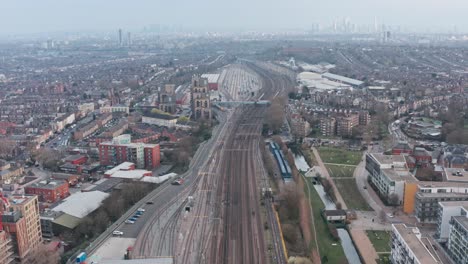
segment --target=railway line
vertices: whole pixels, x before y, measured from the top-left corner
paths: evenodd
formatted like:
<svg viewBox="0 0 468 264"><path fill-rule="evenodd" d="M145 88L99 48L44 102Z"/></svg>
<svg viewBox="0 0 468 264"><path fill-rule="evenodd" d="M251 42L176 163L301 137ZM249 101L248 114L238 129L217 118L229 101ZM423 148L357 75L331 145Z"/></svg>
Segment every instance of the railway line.
<svg viewBox="0 0 468 264"><path fill-rule="evenodd" d="M267 248L260 211L260 190L262 186L262 176L257 173L264 170L262 161L259 162L262 124L266 111L262 106L244 105L228 111L228 115L220 126L210 151L203 156L199 155L192 160L194 164L184 176L186 181L179 191L159 206L138 236L134 249L135 255L139 258L147 256L172 256L175 263L270 263L267 257ZM267 100L286 93L291 81L288 77L274 74L263 68L252 63L247 63L249 68L261 77L261 93ZM286 263L281 244L281 237L271 204L267 208L269 212L267 219L275 237L273 245L274 254L273 263ZM194 197L194 201L188 213L186 200L188 196Z"/></svg>

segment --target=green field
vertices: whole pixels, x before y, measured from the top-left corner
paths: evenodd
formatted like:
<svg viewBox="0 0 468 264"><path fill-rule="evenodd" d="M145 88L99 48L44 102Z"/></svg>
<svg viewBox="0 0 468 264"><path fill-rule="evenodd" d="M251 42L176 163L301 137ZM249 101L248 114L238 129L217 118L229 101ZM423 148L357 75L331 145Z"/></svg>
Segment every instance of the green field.
<svg viewBox="0 0 468 264"><path fill-rule="evenodd" d="M353 177L353 173L356 167L354 166L347 166L335 165L327 164L326 166L329 173L331 177L335 177L339 178L346 177Z"/></svg>
<svg viewBox="0 0 468 264"><path fill-rule="evenodd" d="M347 260L340 242L335 241L329 233L326 221L322 218L321 214L321 210L324 209L324 205L315 189L311 180L307 179L306 185L307 183L310 188L310 194L308 193L307 184L305 187L305 192L308 196L310 202L312 206L315 225L316 234L319 246L320 257L323 259L326 256L328 263L347 263Z"/></svg>
<svg viewBox="0 0 468 264"><path fill-rule="evenodd" d="M319 147L318 150L321 158L324 163L334 163L339 164L356 165L360 162L362 157L362 153L358 151L349 151L344 149L328 147Z"/></svg>
<svg viewBox="0 0 468 264"><path fill-rule="evenodd" d="M377 253L378 252L390 252L391 250L390 245L391 233L388 231L381 231L367 230L366 233L374 247Z"/></svg>
<svg viewBox="0 0 468 264"><path fill-rule="evenodd" d="M359 210L372 211L372 209L367 203L362 196L357 187L356 182L354 178L336 178L332 180L334 181L337 188L346 204L349 209Z"/></svg>

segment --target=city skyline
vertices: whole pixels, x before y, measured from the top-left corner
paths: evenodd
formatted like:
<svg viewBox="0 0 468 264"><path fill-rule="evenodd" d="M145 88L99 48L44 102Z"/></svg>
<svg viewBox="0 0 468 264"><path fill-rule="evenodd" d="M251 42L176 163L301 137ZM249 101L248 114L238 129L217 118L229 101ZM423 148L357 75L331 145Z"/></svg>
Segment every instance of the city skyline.
<svg viewBox="0 0 468 264"><path fill-rule="evenodd" d="M406 27L412 30L426 32L431 31L464 32L468 31L468 21L463 17L468 9L468 2L457 0L440 1L436 0L427 1L417 0L408 3L402 0L392 1L392 3L377 3L367 0L358 0L351 3L344 1L336 1L332 3L317 3L301 0L295 0L286 2L261 0L250 3L245 0L220 4L211 0L204 0L195 2L183 0L176 3L163 3L159 1L142 1L137 5L127 1L103 1L97 2L86 0L74 3L46 0L41 2L29 1L3 3L3 13L0 19L0 24L7 25L0 29L0 34L22 34L56 32L99 31L112 30L119 28L125 28L129 30L141 30L146 26L154 24L173 25L180 25L189 30L216 30L220 31L263 30L310 29L311 25L318 24L332 25L334 21L346 19L357 25L373 25L376 16L380 24ZM199 15L207 11L207 15Z"/></svg>

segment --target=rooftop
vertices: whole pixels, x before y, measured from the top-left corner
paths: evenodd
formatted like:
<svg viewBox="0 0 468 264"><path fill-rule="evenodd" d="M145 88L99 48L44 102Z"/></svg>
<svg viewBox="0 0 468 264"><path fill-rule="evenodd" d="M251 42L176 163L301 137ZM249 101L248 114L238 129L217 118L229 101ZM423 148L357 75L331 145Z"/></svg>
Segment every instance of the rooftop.
<svg viewBox="0 0 468 264"><path fill-rule="evenodd" d="M221 74L204 74L200 76L203 78L209 79L208 80L208 82L211 83L217 83L219 79L220 75Z"/></svg>
<svg viewBox="0 0 468 264"><path fill-rule="evenodd" d="M66 181L62 180L48 180L50 181L45 180L43 181L41 181L31 184L29 187L45 189L55 189L59 186L63 185L64 184L68 184Z"/></svg>
<svg viewBox="0 0 468 264"><path fill-rule="evenodd" d="M441 262L435 259L430 250L429 251L424 240L428 239L422 236L418 228L412 227L408 227L404 224L393 224L393 228L401 237L405 242L411 251L412 251L419 263L430 264L436 264Z"/></svg>
<svg viewBox="0 0 468 264"><path fill-rule="evenodd" d="M322 76L326 78L329 78L337 80L354 85L359 86L363 84L364 84L364 82L354 79L343 76L330 73L324 73Z"/></svg>
<svg viewBox="0 0 468 264"><path fill-rule="evenodd" d="M447 181L462 182L468 182L468 171L458 168L444 168L445 174Z"/></svg>
<svg viewBox="0 0 468 264"><path fill-rule="evenodd" d="M101 205L102 201L108 197L110 194L98 191L92 191L90 192L78 192L73 194L67 198L61 203L55 207L50 210L57 211L61 211L65 213L78 218L82 218L86 216L95 210Z"/></svg>
<svg viewBox="0 0 468 264"><path fill-rule="evenodd" d="M369 153L368 155L372 156L374 159L382 165L392 165L396 163L406 163L405 156L401 155L387 155L380 153Z"/></svg>
<svg viewBox="0 0 468 264"><path fill-rule="evenodd" d="M458 207L462 207L466 210L468 211L468 201L442 201L438 203L445 207L453 207L451 206Z"/></svg>
<svg viewBox="0 0 468 264"><path fill-rule="evenodd" d="M415 179L409 171L405 170L386 169L382 169L383 174L387 176L389 178L394 181L416 181Z"/></svg>
<svg viewBox="0 0 468 264"><path fill-rule="evenodd" d="M135 167L135 164L131 162L124 162L120 164L111 169L106 171L104 174L107 175L111 175L118 171L125 170L127 171L130 170Z"/></svg>
<svg viewBox="0 0 468 264"><path fill-rule="evenodd" d="M150 171L145 170L141 170L135 169L137 170L129 170L125 171L121 170L115 172L110 175L110 177L114 178L129 179L140 179L144 177L144 176L148 174L152 174L152 172Z"/></svg>

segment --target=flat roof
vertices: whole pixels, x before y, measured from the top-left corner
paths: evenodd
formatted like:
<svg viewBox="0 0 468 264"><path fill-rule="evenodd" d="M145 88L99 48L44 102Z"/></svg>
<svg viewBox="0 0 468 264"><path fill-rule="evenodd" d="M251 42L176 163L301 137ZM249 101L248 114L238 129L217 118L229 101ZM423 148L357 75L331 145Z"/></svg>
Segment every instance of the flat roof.
<svg viewBox="0 0 468 264"><path fill-rule="evenodd" d="M134 179L140 179L146 176L145 175L145 174L152 173L151 171L143 170L135 169L137 170L133 170L123 171L121 170L117 171L110 175L111 178Z"/></svg>
<svg viewBox="0 0 468 264"><path fill-rule="evenodd" d="M111 175L118 171L123 170L130 170L132 166L135 166L135 164L131 162L124 162L111 169L106 171L104 174L107 175Z"/></svg>
<svg viewBox="0 0 468 264"><path fill-rule="evenodd" d="M405 156L403 155L387 155L380 153L371 153L367 154L370 155L377 161L381 164L385 164L390 165L396 163L406 163Z"/></svg>
<svg viewBox="0 0 468 264"><path fill-rule="evenodd" d="M408 227L404 224L393 224L394 228L406 243L417 259L421 263L428 264L432 264L443 263L440 261L435 259L431 252L426 247L426 243L422 240L427 239L421 235L418 228L412 227Z"/></svg>
<svg viewBox="0 0 468 264"><path fill-rule="evenodd" d="M64 184L69 184L64 180L43 180L45 181L41 181L34 183L27 187L25 188L31 187L35 188L50 189L55 189L59 186L63 185Z"/></svg>
<svg viewBox="0 0 468 264"><path fill-rule="evenodd" d="M59 225L64 226L70 229L73 229L80 224L81 220L82 219L77 217L64 213L52 221L54 223Z"/></svg>
<svg viewBox="0 0 468 264"><path fill-rule="evenodd" d="M468 211L468 201L442 201L438 203L442 205L443 206L452 207L462 207L466 210Z"/></svg>
<svg viewBox="0 0 468 264"><path fill-rule="evenodd" d="M417 183L420 188L444 188L453 187L464 188L468 188L468 183L447 182L442 182L428 181L421 181Z"/></svg>
<svg viewBox="0 0 468 264"><path fill-rule="evenodd" d="M327 73L322 74L323 77L328 78L329 78L337 80L354 85L359 86L363 84L365 82L354 79L339 75L327 72Z"/></svg>
<svg viewBox="0 0 468 264"><path fill-rule="evenodd" d="M386 169L381 169L381 170L386 176L394 181L415 181L415 179L409 171L405 170Z"/></svg>
<svg viewBox="0 0 468 264"><path fill-rule="evenodd" d="M468 172L461 168L444 168L445 174L447 181L464 182L468 182Z"/></svg>
<svg viewBox="0 0 468 264"><path fill-rule="evenodd" d="M86 216L98 208L101 204L103 200L107 198L109 194L104 192L98 191L92 191L88 192L78 192L73 194L67 198L63 200L63 202L59 204L55 207L50 210L57 211L61 211L65 213L78 218L82 218Z"/></svg>

